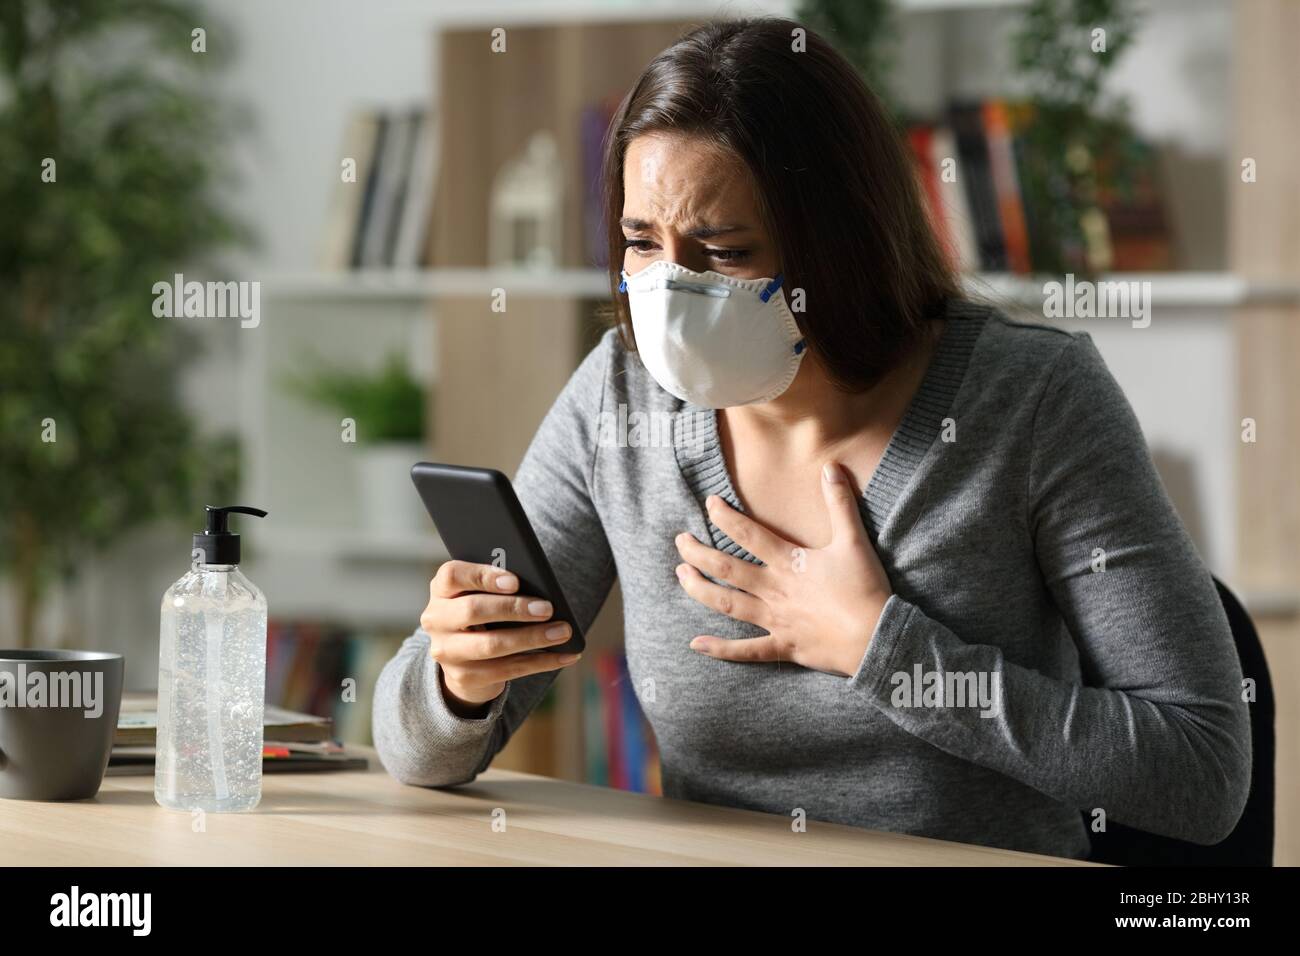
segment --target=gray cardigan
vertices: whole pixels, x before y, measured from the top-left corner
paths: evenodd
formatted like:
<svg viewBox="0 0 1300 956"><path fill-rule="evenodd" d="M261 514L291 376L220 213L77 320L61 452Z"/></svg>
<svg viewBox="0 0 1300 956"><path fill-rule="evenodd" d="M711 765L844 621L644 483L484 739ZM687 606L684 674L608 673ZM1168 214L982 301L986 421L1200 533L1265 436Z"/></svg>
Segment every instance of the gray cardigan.
<svg viewBox="0 0 1300 956"><path fill-rule="evenodd" d="M1089 840L1080 813L1203 844L1221 841L1236 824L1250 787L1250 734L1239 661L1212 580L1163 490L1134 414L1087 334L1012 322L984 306L955 302L931 365L860 501L860 511L894 589L856 674L845 677L778 663L735 663L711 659L687 647L696 633L738 638L764 633L696 603L677 582L674 536L683 530L747 560L757 561L709 522L702 501L713 492L740 508L717 438L715 414L664 393L611 330L582 362L540 427L518 471L515 487L583 627L595 617L617 575L625 603L625 644L630 676L658 743L665 796L953 840L1063 856L1086 856ZM512 681L482 719L463 719L446 708L427 635L417 629L380 674L372 707L375 745L386 770L407 784L443 787L470 781L486 767L551 685L553 673Z"/></svg>

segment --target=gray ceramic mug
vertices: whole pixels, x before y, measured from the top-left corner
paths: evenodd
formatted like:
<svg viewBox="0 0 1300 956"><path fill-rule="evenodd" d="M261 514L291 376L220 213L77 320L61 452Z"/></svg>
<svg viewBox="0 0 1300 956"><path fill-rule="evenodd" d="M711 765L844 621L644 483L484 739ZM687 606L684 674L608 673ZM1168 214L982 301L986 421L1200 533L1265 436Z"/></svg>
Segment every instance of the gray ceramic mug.
<svg viewBox="0 0 1300 956"><path fill-rule="evenodd" d="M125 659L119 654L65 650L0 650L0 798L39 800L72 800L93 797L99 790L110 756L122 698Z"/></svg>

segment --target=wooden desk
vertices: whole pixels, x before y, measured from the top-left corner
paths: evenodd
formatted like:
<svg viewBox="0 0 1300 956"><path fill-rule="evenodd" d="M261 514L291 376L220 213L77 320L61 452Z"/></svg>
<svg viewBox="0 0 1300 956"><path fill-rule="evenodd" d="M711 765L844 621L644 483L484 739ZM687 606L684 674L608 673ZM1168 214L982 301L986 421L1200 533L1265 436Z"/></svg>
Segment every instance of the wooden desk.
<svg viewBox="0 0 1300 956"><path fill-rule="evenodd" d="M372 764L368 771L265 775L261 805L248 814L207 814L205 832L193 833L191 814L160 808L153 799L153 776L108 776L95 799L62 804L0 800L0 866L29 865L107 866L140 865L956 865L990 866L1087 865L1074 861L809 821L806 833L793 833L787 817L667 799L492 769L472 784L450 791L404 786L386 774L373 751L364 751ZM506 811L506 832L493 832L492 821L494 808Z"/></svg>

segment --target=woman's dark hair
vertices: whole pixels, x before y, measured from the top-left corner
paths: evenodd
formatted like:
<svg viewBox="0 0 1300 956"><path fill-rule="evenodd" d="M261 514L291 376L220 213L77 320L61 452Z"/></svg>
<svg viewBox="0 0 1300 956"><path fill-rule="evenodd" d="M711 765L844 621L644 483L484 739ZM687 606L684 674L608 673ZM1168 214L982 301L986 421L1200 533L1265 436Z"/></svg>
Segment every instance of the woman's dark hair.
<svg viewBox="0 0 1300 956"><path fill-rule="evenodd" d="M625 245L621 227L624 159L631 140L650 132L700 135L739 157L752 175L764 224L777 245L786 290L803 289L806 308L796 315L811 349L844 391L865 391L908 356L925 334L926 319L940 314L947 300L958 295L955 275L932 230L912 159L895 123L853 67L819 35L781 17L711 22L690 32L655 58L620 105L605 146L604 190L610 281L619 333L626 348L636 348L625 294L617 292Z"/></svg>

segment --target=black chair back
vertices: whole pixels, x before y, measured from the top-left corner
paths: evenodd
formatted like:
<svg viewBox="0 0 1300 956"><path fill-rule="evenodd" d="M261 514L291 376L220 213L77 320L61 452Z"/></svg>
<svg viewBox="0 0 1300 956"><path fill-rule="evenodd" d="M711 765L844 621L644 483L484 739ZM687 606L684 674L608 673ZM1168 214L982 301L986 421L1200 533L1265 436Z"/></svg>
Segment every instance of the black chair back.
<svg viewBox="0 0 1300 956"><path fill-rule="evenodd" d="M1271 866L1273 861L1275 784L1274 775L1275 734L1275 708L1272 685L1262 646L1255 628L1244 608L1232 592L1216 578L1215 583L1229 622L1240 660L1243 675L1256 680L1256 701L1250 705L1252 745L1252 775L1251 790L1241 817L1232 833L1219 844L1205 846L1153 834L1108 821L1106 833L1091 832L1091 815L1084 815L1092 844L1091 860L1125 866Z"/></svg>

